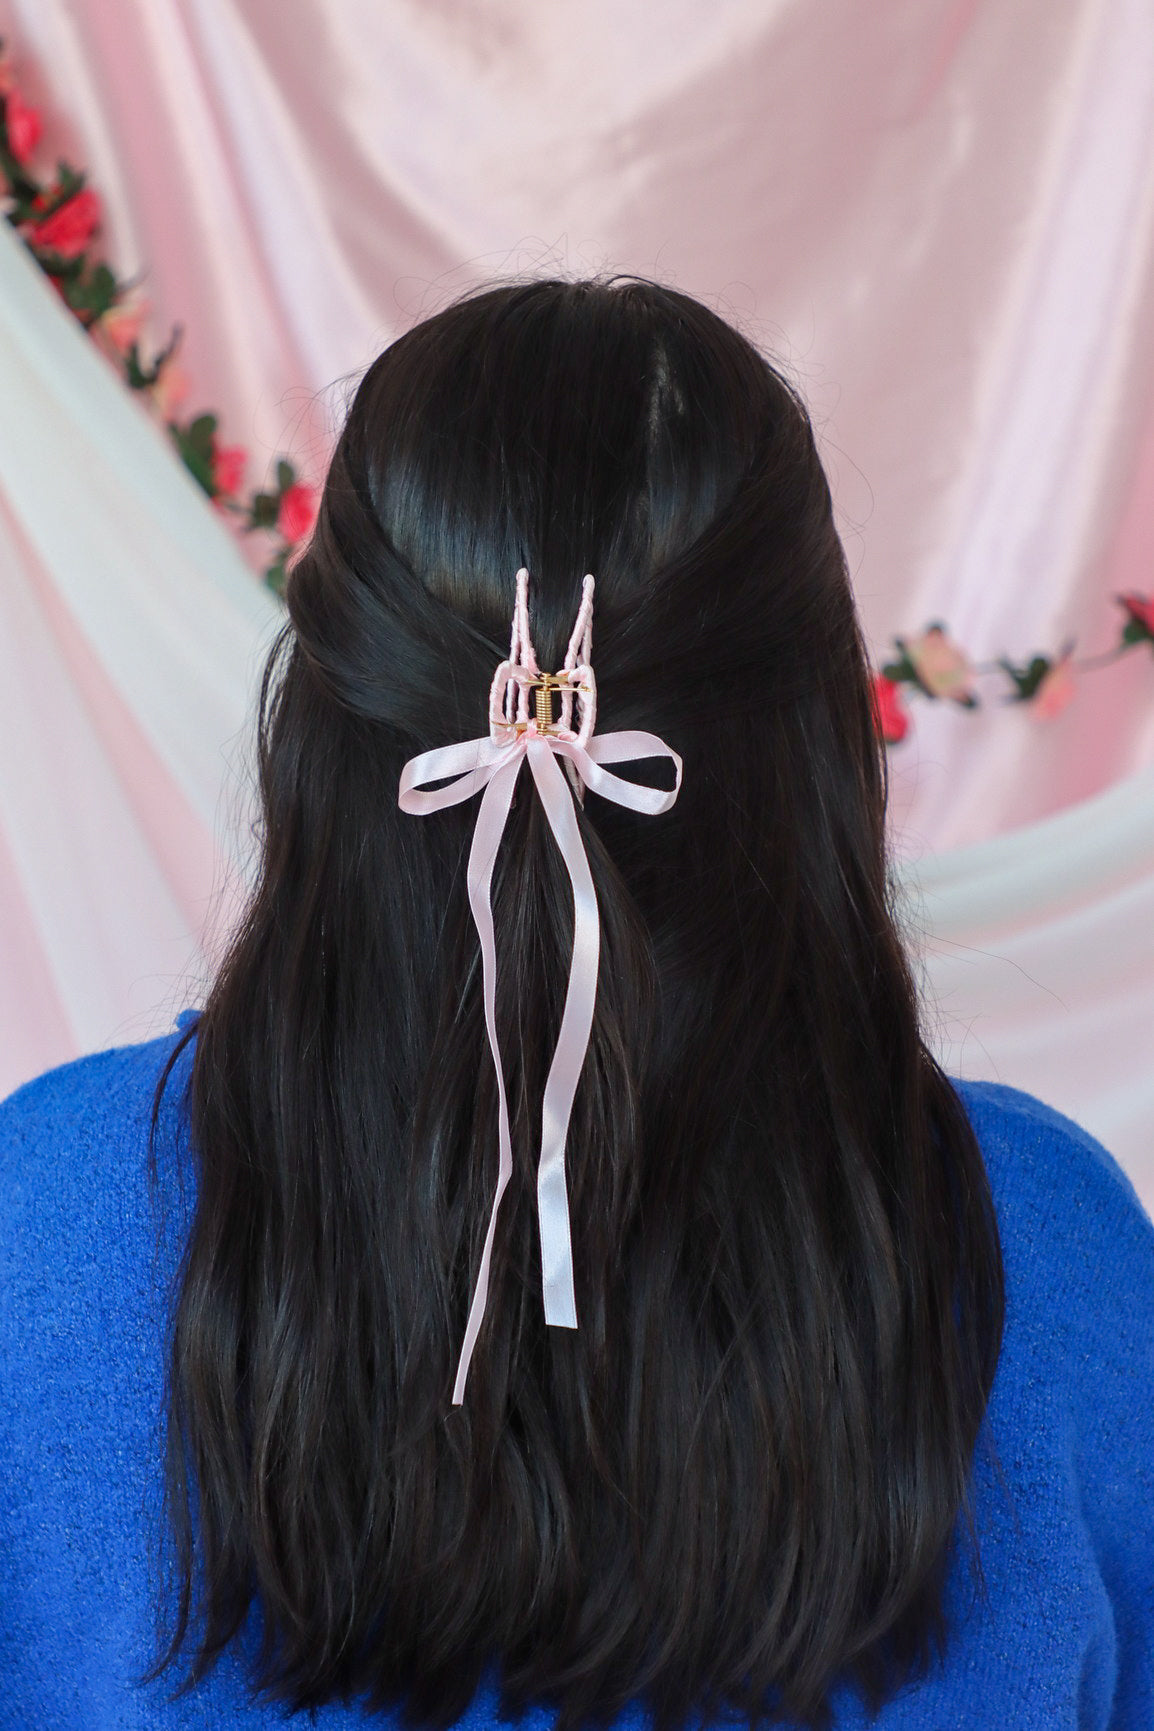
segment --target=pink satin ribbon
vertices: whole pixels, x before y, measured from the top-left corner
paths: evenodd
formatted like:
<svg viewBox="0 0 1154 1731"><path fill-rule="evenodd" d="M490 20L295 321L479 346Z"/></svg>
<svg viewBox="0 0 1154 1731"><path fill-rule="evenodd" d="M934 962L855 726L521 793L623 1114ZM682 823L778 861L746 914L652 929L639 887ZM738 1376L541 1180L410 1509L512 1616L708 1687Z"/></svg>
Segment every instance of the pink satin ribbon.
<svg viewBox="0 0 1154 1731"><path fill-rule="evenodd" d="M484 788L467 867L468 894L482 952L485 1018L499 1092L499 1165L497 1185L454 1385L452 1404L461 1404L470 1361L485 1311L492 1247L501 1199L513 1168L505 1084L495 1025L496 950L491 901L492 874L519 773L526 758L573 887L574 935L569 980L559 1035L544 1092L537 1186L545 1321L550 1326L577 1328L564 1150L572 1108L590 1037L599 967L600 923L594 884L579 829L573 796L555 757L566 758L586 787L630 810L656 815L672 807L681 784L682 759L655 735L639 730L589 737L594 700L591 668L574 669L574 682L583 675L589 693L587 721L579 736L563 724L556 732L531 719L518 725L500 719L492 702L490 736L427 751L408 761L401 774L398 799L402 810L423 816L463 801ZM600 765L656 756L668 756L677 768L674 788L669 791L639 786L607 772ZM529 685L539 676L531 651L526 666L503 662L493 685L499 699L510 678ZM451 776L459 779L436 791L418 791L423 784Z"/></svg>

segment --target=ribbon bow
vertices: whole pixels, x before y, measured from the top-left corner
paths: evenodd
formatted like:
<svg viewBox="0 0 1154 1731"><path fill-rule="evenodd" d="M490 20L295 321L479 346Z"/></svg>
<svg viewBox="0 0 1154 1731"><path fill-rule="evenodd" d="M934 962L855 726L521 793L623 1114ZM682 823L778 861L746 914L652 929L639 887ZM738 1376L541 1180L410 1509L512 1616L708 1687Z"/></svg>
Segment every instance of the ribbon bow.
<svg viewBox="0 0 1154 1731"><path fill-rule="evenodd" d="M572 1108L591 1033L599 963L600 924L595 890L574 807L556 758L561 756L576 798L583 803L583 784L606 798L638 812L658 814L672 807L681 784L682 759L659 738L645 731L624 731L593 737L597 689L590 661L593 576L584 577L582 599L562 673L540 673L528 628L527 597L528 571L517 572L517 591L509 659L498 665L490 690L489 736L424 752L404 764L397 802L405 812L422 816L460 802L484 788L467 867L468 895L482 951L485 1018L499 1092L499 1161L498 1180L451 1399L461 1405L469 1365L486 1307L491 1255L500 1201L513 1169L505 1085L495 1025L496 954L491 899L493 869L520 769L527 759L550 826L568 870L574 897L573 955L560 1030L543 1097L541 1146L537 1185L545 1320L550 1325L577 1329L564 1150ZM665 755L676 764L675 786L670 792L636 785L606 771L601 764ZM458 779L437 791L419 791L421 785L451 776ZM560 696L561 719L553 721L553 694ZM571 725L574 699L581 715L578 729ZM535 691L535 714L528 711L528 690Z"/></svg>

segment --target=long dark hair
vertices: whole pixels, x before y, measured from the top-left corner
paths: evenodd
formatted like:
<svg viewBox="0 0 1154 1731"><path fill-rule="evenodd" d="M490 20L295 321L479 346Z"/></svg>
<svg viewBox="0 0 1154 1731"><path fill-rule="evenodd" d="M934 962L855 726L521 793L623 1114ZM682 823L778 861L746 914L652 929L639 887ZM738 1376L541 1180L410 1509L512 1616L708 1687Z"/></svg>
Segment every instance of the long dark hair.
<svg viewBox="0 0 1154 1731"><path fill-rule="evenodd" d="M266 673L259 726L264 858L258 885L198 1024L188 1101L199 1188L172 1319L167 1493L179 1561L179 1616L157 1677L204 1618L186 1689L208 1672L257 1599L264 1632L253 1687L298 1709L355 1696L432 1727L456 1721L487 1676L499 1681L503 1711L550 1704L565 1731L642 1701L661 1729L705 1712L829 1724L827 1693L844 1672L875 1709L945 1649L944 1592L963 1512L980 1576L968 1480L1002 1341L1003 1267L987 1171L960 1097L922 1042L915 986L896 924L884 829L886 784L862 636L810 421L796 391L742 336L692 298L642 280L503 285L450 306L395 341L364 375L334 454L314 536L287 584L289 620ZM578 815L603 919L597 1012L567 1144L579 1331L543 1325L534 1187L540 1100L561 1013L573 923L569 881L525 772L497 863L498 1008L516 1163L497 1231L488 1309L461 1408L449 1396L497 1176L496 1095L464 869L477 801L418 819L397 809L398 775L415 752L484 734L490 678L507 651L516 570L529 567L534 639L542 668L561 662L586 570L594 573L598 730L649 729L683 756L681 797L665 816L643 818L588 793Z"/></svg>

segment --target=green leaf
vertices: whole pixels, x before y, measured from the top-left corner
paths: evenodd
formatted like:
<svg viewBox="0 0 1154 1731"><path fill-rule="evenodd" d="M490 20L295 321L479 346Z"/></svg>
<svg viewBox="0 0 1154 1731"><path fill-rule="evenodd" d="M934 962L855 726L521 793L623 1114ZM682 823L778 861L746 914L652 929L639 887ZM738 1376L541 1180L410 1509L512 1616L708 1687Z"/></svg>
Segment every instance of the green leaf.
<svg viewBox="0 0 1154 1731"><path fill-rule="evenodd" d="M67 303L74 311L88 315L89 321L96 319L116 303L119 292L116 280L111 270L105 264L99 264L85 277L77 277L68 282L65 292Z"/></svg>
<svg viewBox="0 0 1154 1731"><path fill-rule="evenodd" d="M174 423L169 423L169 431L185 466L208 496L213 498L216 491L212 473L211 446L211 435L206 449L203 439L194 436L193 427L183 428Z"/></svg>
<svg viewBox="0 0 1154 1731"><path fill-rule="evenodd" d="M250 527L254 529L270 528L275 526L279 512L279 499L277 495L259 492L252 497L250 511Z"/></svg>
<svg viewBox="0 0 1154 1731"><path fill-rule="evenodd" d="M81 312L86 310L86 285L78 276L62 280L63 298L66 305L75 312Z"/></svg>
<svg viewBox="0 0 1154 1731"><path fill-rule="evenodd" d="M286 459L280 458L277 463L276 471L278 492L282 494L295 484L296 474L293 464Z"/></svg>
<svg viewBox="0 0 1154 1731"><path fill-rule="evenodd" d="M52 203L51 210L58 209L85 186L86 174L75 169L61 158L57 164L57 182L60 196Z"/></svg>
<svg viewBox="0 0 1154 1731"><path fill-rule="evenodd" d="M0 167L3 171L6 183L17 197L20 197L19 183L23 182L26 188L32 184L25 169L23 171L12 154L8 140L6 120L0 122Z"/></svg>
<svg viewBox="0 0 1154 1731"><path fill-rule="evenodd" d="M163 368L178 346L182 335L182 327L175 327L168 343L156 356L150 366L144 365L137 342L131 344L124 357L125 377L131 389L138 390L145 389L156 383Z"/></svg>
<svg viewBox="0 0 1154 1731"><path fill-rule="evenodd" d="M267 567L264 573L264 580L267 586L283 601L287 576L284 553L282 553Z"/></svg>
<svg viewBox="0 0 1154 1731"><path fill-rule="evenodd" d="M87 254L81 254L71 258L66 258L51 251L40 247L31 241L26 241L29 250L43 270L49 275L61 281L70 283L82 277L87 261Z"/></svg>
<svg viewBox="0 0 1154 1731"><path fill-rule="evenodd" d="M1154 635L1143 622L1134 616L1130 616L1122 632L1122 643L1129 645L1145 641L1154 642Z"/></svg>
<svg viewBox="0 0 1154 1731"><path fill-rule="evenodd" d="M1040 655L1036 655L1031 660L1025 671L1022 686L1023 696L1028 699L1033 697L1052 666L1052 661L1047 657Z"/></svg>
<svg viewBox="0 0 1154 1731"><path fill-rule="evenodd" d="M113 301L121 298L121 291L114 274L107 264L101 262L95 268L90 279L90 284L94 294L106 294L109 298L109 305Z"/></svg>
<svg viewBox="0 0 1154 1731"><path fill-rule="evenodd" d="M1010 700L1024 702L1032 699L1052 665L1051 659L1041 655L1036 655L1029 662L1019 667L1006 658L999 658L998 665L1004 669L1013 681L1016 689Z"/></svg>
<svg viewBox="0 0 1154 1731"><path fill-rule="evenodd" d="M163 365L173 356L179 347L183 336L183 327L178 324L173 327L167 344L159 351L154 364L154 375L158 374Z"/></svg>
<svg viewBox="0 0 1154 1731"><path fill-rule="evenodd" d="M882 669L884 676L896 683L909 683L921 686L914 667L901 639L894 639L895 645L899 651L900 659L885 664Z"/></svg>
<svg viewBox="0 0 1154 1731"><path fill-rule="evenodd" d="M189 436L201 448L211 451L219 419L214 413L207 412L195 417L188 427Z"/></svg>
<svg viewBox="0 0 1154 1731"><path fill-rule="evenodd" d="M14 161L6 152L0 151L0 168L8 183L14 202L7 219L13 227L35 218L40 214L32 207L41 190L39 184L20 172Z"/></svg>
<svg viewBox="0 0 1154 1731"><path fill-rule="evenodd" d="M147 373L141 363L138 345L134 340L124 355L125 377L132 390L143 390L154 381L154 376Z"/></svg>

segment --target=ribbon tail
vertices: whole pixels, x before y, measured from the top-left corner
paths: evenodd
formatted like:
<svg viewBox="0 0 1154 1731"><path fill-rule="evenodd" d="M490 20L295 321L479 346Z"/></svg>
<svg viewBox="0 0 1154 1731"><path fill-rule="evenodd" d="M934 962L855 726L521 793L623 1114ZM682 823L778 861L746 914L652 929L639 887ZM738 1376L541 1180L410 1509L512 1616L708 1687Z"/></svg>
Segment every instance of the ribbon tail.
<svg viewBox="0 0 1154 1731"><path fill-rule="evenodd" d="M565 1148L574 1099L588 1048L595 1003L599 962L600 926L595 889L577 821L575 805L549 744L534 738L528 746L529 761L545 812L569 873L574 897L574 938L569 980L558 1039L544 1093L542 1112L542 1140L538 1176L538 1197L545 1321L550 1325L577 1329L571 1237L565 1169Z"/></svg>
<svg viewBox="0 0 1154 1731"><path fill-rule="evenodd" d="M496 965L495 936L491 902L491 884L495 860L505 825L523 755L520 751L493 773L485 788L478 815L467 867L468 894L482 952L484 1013L498 1086L499 1138L499 1164L497 1184L458 1365L451 1404L461 1405L470 1362L486 1309L492 1249L500 1203L512 1171L512 1151L505 1084L497 1036L495 1009Z"/></svg>

